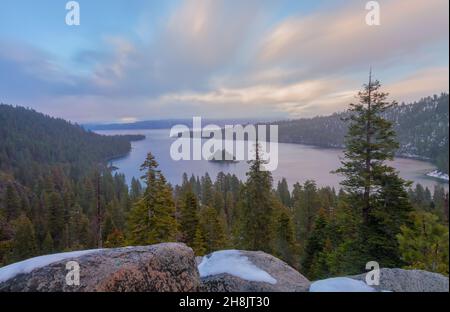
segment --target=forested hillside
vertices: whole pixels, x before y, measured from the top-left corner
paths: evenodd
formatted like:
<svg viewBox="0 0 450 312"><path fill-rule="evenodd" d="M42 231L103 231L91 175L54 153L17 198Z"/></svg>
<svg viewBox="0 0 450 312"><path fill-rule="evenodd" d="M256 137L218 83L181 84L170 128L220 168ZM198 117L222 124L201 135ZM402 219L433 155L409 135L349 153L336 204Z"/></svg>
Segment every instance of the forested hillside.
<svg viewBox="0 0 450 312"><path fill-rule="evenodd" d="M86 131L79 126L60 119L50 117L25 108L0 104L0 264L22 259L26 255L76 248L97 246L96 204L100 203L104 207L113 203L125 209L127 202L122 202L128 193L123 176L112 177L106 166L107 159L125 154L131 149L130 140L140 139L140 136L102 136ZM98 187L103 189L102 194L97 198L96 191Z"/></svg>
<svg viewBox="0 0 450 312"><path fill-rule="evenodd" d="M417 102L398 105L385 112L384 116L389 120L394 122L394 126L400 146L397 154L409 157L415 157L429 159L436 163L441 171L448 173L449 157L448 153L449 145L448 139L449 123L449 94L442 94L438 96L426 97ZM276 122L279 126L279 141L285 143L296 143L329 147L342 147L344 143L344 138L347 132L348 124L344 119L349 116L346 111L328 116Z"/></svg>
<svg viewBox="0 0 450 312"><path fill-rule="evenodd" d="M0 171L12 173L20 181L28 183L33 177L33 170L38 170L48 165L67 165L71 177L77 177L90 166L99 162L128 153L131 147L130 141L142 138L141 136L102 136L85 130L81 127L70 123L62 119L53 118L22 107L15 107L7 105L0 105L0 135L1 139L0 150Z"/></svg>

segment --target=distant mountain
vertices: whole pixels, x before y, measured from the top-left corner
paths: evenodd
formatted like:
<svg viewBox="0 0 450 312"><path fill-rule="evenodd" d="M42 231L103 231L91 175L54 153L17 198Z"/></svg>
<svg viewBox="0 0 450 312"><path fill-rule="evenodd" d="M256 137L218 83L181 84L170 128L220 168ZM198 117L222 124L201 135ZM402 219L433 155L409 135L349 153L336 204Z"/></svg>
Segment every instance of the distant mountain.
<svg viewBox="0 0 450 312"><path fill-rule="evenodd" d="M393 121L400 146L398 154L404 156L432 160L442 172L448 173L449 155L449 95L444 93L438 96L427 97L410 104L402 104L395 107L386 112L386 118ZM274 122L279 125L279 142L313 145L325 147L343 147L348 125L342 118L349 116L347 112L334 114L330 116Z"/></svg>
<svg viewBox="0 0 450 312"><path fill-rule="evenodd" d="M121 123L99 124L87 124L83 125L84 128L90 130L94 131L103 130L129 130L152 129L169 129L176 125L185 125L192 128L193 119L167 119L165 120L152 120L142 121L131 123ZM271 119L202 119L202 126L213 124L222 127L227 124L231 124L233 125L237 123L242 124L252 124L260 122L267 122Z"/></svg>
<svg viewBox="0 0 450 312"><path fill-rule="evenodd" d="M181 120L153 120L143 121L131 123L121 123L99 124L87 124L83 125L84 128L90 130L94 131L101 130L125 130L148 129L165 129L170 128L178 124L192 124L192 120L185 120L179 119Z"/></svg>

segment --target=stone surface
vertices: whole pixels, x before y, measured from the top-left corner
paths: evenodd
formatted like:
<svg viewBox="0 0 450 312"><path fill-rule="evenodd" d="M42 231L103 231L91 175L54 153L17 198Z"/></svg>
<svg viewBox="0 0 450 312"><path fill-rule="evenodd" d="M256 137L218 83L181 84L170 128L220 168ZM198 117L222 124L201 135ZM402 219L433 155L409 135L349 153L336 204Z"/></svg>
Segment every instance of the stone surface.
<svg viewBox="0 0 450 312"><path fill-rule="evenodd" d="M281 260L273 256L260 251L256 252L252 251L240 251L241 255L247 257L255 265L268 273L277 280L276 284L272 284L264 282L249 281L227 273L223 273L210 276L202 277L200 289L205 292L304 292L309 290L310 281L297 271Z"/></svg>
<svg viewBox="0 0 450 312"><path fill-rule="evenodd" d="M379 291L406 292L449 292L449 278L443 275L426 271L418 270L388 269L383 267L380 272L380 286L370 286ZM350 276L351 278L365 281L366 274L361 274L356 276Z"/></svg>
<svg viewBox="0 0 450 312"><path fill-rule="evenodd" d="M90 254L58 262L36 269L29 273L18 275L0 284L0 291L11 291L66 292L91 292L95 291L106 292L163 292L186 291L198 291L200 282L193 250L183 244L170 243L149 246L106 249ZM80 266L80 286L69 286L66 282L66 263L71 260L77 261Z"/></svg>

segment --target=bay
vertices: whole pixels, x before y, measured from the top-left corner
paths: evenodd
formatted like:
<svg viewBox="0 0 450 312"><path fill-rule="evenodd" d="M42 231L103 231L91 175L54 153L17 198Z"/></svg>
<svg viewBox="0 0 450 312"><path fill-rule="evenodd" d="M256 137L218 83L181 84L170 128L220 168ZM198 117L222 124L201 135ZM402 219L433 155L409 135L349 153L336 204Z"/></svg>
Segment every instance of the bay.
<svg viewBox="0 0 450 312"><path fill-rule="evenodd" d="M244 160L237 163L226 163L212 162L205 160L188 160L174 161L170 156L170 146L175 139L169 137L170 129L147 129L135 130L111 130L95 131L100 134L107 135L143 134L147 137L143 140L132 142L132 151L124 157L111 161L112 165L118 168L118 172L125 174L128 185L132 178L141 176L139 169L148 152L152 153L156 158L165 177L173 185L180 184L184 171L189 175L201 176L208 172L213 181L219 172L235 174L239 178L245 181L248 165ZM342 177L330 172L340 167L340 159L343 155L341 149L322 148L298 144L291 144L279 143L279 161L278 168L272 172L275 183L285 176L290 186L297 182L303 183L307 180L315 180L318 186L330 186L338 189ZM431 163L426 161L404 158L397 158L390 164L397 169L402 177L415 183L419 183L433 191L435 185L441 185L448 191L448 182L426 176L427 173L437 168Z"/></svg>

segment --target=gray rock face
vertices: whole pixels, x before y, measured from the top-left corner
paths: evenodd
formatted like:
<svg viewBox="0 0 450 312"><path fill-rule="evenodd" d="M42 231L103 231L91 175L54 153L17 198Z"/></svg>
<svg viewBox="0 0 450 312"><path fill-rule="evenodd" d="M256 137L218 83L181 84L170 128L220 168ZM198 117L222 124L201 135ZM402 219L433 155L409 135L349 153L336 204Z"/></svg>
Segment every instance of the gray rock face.
<svg viewBox="0 0 450 312"><path fill-rule="evenodd" d="M449 292L449 278L440 274L426 271L418 270L388 269L384 268L380 270L380 286L370 286L379 291L406 292ZM351 278L363 281L365 282L366 274L362 274L355 276L351 276Z"/></svg>
<svg viewBox="0 0 450 312"><path fill-rule="evenodd" d="M277 282L274 284L263 282L249 281L227 273L222 273L201 278L201 283L200 290L206 292L305 292L309 290L310 281L297 271L281 260L273 256L260 251L256 252L252 251L239 251L241 255L247 257L249 261L272 276Z"/></svg>
<svg viewBox="0 0 450 312"><path fill-rule="evenodd" d="M252 266L264 271L277 283L251 281L228 273L219 273L201 278L197 267L204 257L195 257L192 249L183 244L173 243L155 245L101 250L60 260L35 269L28 273L19 274L0 283L0 291L8 291L23 292L27 291L52 292L180 292L198 291L211 292L300 292L309 291L310 283L305 277L281 260L263 252L239 251L238 255L246 258ZM449 292L449 279L443 275L419 270L381 269L380 286L371 286L380 291L407 292ZM67 285L66 280L67 271L66 266L68 261L76 261L80 267L80 285ZM349 278L365 281L366 273Z"/></svg>
<svg viewBox="0 0 450 312"><path fill-rule="evenodd" d="M152 246L106 249L93 253L53 263L41 268L37 268L29 273L18 275L0 284L0 291L16 291L20 292L27 291L50 292L91 292L95 291L106 292L153 292L198 291L200 281L193 250L183 244L170 243L151 245ZM66 282L66 263L71 260L77 261L80 266L80 285L69 286Z"/></svg>

